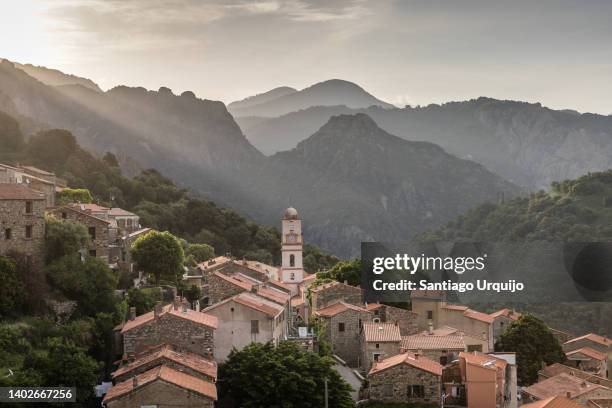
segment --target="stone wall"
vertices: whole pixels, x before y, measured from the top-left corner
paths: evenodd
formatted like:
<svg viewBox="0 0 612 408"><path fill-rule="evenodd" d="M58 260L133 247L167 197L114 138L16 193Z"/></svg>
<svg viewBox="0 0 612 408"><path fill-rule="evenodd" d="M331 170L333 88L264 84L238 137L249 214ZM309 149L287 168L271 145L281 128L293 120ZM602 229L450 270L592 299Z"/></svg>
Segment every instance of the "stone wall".
<svg viewBox="0 0 612 408"><path fill-rule="evenodd" d="M323 308L338 302L339 301L343 301L347 303L359 306L363 306L362 291L360 288L347 285L341 283L327 288L323 288L317 291L313 291L311 295L313 311Z"/></svg>
<svg viewBox="0 0 612 408"><path fill-rule="evenodd" d="M41 265L44 258L44 245L45 223L44 214L45 200L4 200L0 198L0 255L4 255L13 251L21 253L29 257L33 265ZM26 213L26 201L31 201L32 205L32 209L31 213ZM26 238L26 226L31 226L31 238ZM10 239L6 239L7 229L10 229Z"/></svg>
<svg viewBox="0 0 612 408"><path fill-rule="evenodd" d="M168 313L161 314L161 316L134 328L128 331L123 334L124 352L130 356L141 353L154 346L166 343L203 356L207 356L214 350L213 329L208 327Z"/></svg>
<svg viewBox="0 0 612 408"><path fill-rule="evenodd" d="M331 344L333 353L337 355L345 361L350 367L358 367L362 356L361 347L361 327L363 322L370 322L372 318L372 312L361 312L350 309L331 317L325 319L326 325L325 332L328 340ZM344 323L344 331L340 331L340 324Z"/></svg>
<svg viewBox="0 0 612 408"><path fill-rule="evenodd" d="M369 388L368 386L370 400L390 402L439 403L440 397L441 377L434 374L412 367L406 364L400 364L369 376L368 378ZM424 398L408 398L408 387L411 385L422 385L424 388Z"/></svg>
<svg viewBox="0 0 612 408"><path fill-rule="evenodd" d="M213 408L214 404L213 400L207 398L174 385L156 379L154 382L143 385L123 396L111 401L106 404L107 408L130 408L146 406L154 406L158 408Z"/></svg>
<svg viewBox="0 0 612 408"><path fill-rule="evenodd" d="M207 293L209 298L209 304L212 305L233 296L243 292L247 289L235 285L220 277L213 274L208 275L208 289Z"/></svg>
<svg viewBox="0 0 612 408"><path fill-rule="evenodd" d="M51 211L51 213L59 220L66 220L78 223L84 225L87 229L89 233L89 228L95 228L95 239L91 239L88 241L87 248L88 251L95 251L97 257L109 263L110 225L105 221L80 212L62 207L58 208Z"/></svg>
<svg viewBox="0 0 612 408"><path fill-rule="evenodd" d="M404 336L419 333L418 320L418 313L409 310L387 305L381 305L381 321L384 322L394 323L399 327L401 336Z"/></svg>
<svg viewBox="0 0 612 408"><path fill-rule="evenodd" d="M396 355L400 353L401 342L383 342L379 343L373 342L365 342L365 338L362 338L362 349L363 351L362 355L361 368L366 374L370 370L374 361L374 355L378 354L384 359Z"/></svg>

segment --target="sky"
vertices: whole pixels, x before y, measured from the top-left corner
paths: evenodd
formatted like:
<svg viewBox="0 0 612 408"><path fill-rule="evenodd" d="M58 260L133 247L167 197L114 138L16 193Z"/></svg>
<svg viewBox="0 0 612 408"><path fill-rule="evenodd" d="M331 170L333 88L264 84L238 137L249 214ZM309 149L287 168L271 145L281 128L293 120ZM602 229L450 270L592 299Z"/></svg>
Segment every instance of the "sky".
<svg viewBox="0 0 612 408"><path fill-rule="evenodd" d="M481 96L541 103L552 108L612 115L612 2L605 0L420 1L404 0L274 0L252 1L226 0L3 0L0 15L0 58L50 67L92 79L105 90L118 85L142 86L150 90L165 86L178 93L191 89L198 97L230 102L280 86L290 86L300 89L327 79L339 78L355 82L377 97L400 106L465 100Z"/></svg>

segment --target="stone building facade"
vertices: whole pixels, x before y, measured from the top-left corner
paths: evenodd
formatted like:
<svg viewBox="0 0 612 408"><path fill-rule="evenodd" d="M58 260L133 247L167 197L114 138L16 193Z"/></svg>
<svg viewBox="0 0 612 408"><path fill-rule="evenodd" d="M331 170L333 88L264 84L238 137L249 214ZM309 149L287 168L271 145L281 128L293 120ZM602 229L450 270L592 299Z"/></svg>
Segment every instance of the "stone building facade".
<svg viewBox="0 0 612 408"><path fill-rule="evenodd" d="M241 280L231 276L225 275L223 272L215 271L208 276L207 285L201 289L204 289L202 294L204 299L208 298L208 302L203 302L206 304L213 305L240 293L252 290L253 284L245 280Z"/></svg>
<svg viewBox="0 0 612 408"><path fill-rule="evenodd" d="M108 264L110 260L109 256L111 243L116 240L116 232L110 228L110 222L83 211L77 209L71 206L62 206L47 211L59 220L65 220L70 221L84 225L87 229L89 236L89 240L86 248L88 255L100 258Z"/></svg>
<svg viewBox="0 0 612 408"><path fill-rule="evenodd" d="M402 336L418 333L419 332L418 321L418 314L413 311L379 303L366 304L367 309L373 312L373 321L379 321L383 323L392 323L398 326Z"/></svg>
<svg viewBox="0 0 612 408"><path fill-rule="evenodd" d="M45 194L33 190L19 184L0 184L0 256L14 251L23 254L34 264L42 264L44 256L44 242L45 226L44 211L46 204Z"/></svg>
<svg viewBox="0 0 612 408"><path fill-rule="evenodd" d="M363 306L362 292L361 288L349 285L341 282L334 281L310 288L312 310L315 311L329 306L340 301L358 306Z"/></svg>
<svg viewBox="0 0 612 408"><path fill-rule="evenodd" d="M367 392L371 400L385 402L408 403L429 403L436 404L440 401L442 368L440 364L420 356L409 353L402 353L374 364L368 375L368 385Z"/></svg>
<svg viewBox="0 0 612 408"><path fill-rule="evenodd" d="M362 354L361 367L364 372L368 372L374 363L396 355L400 353L402 337L398 326L392 323L364 323L362 333Z"/></svg>
<svg viewBox="0 0 612 408"><path fill-rule="evenodd" d="M173 304L162 307L160 303L156 304L153 311L137 317L130 316L129 320L122 326L121 333L123 337L124 354L131 356L141 353L161 344L168 344L182 349L189 352L209 357L214 352L214 332L218 326L218 321L216 317L189 309L186 303L175 300Z"/></svg>
<svg viewBox="0 0 612 408"><path fill-rule="evenodd" d="M361 331L364 323L371 322L372 317L372 313L364 308L341 301L330 306L316 311L315 315L321 322L324 327L325 338L331 345L333 353L345 361L349 366L358 367L363 354L361 350Z"/></svg>

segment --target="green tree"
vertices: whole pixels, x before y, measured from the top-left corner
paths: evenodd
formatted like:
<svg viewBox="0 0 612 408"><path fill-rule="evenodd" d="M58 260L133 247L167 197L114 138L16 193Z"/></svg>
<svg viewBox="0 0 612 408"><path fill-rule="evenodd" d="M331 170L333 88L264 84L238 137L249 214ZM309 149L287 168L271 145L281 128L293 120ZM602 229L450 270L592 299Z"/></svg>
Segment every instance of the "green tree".
<svg viewBox="0 0 612 408"><path fill-rule="evenodd" d="M512 323L500 337L495 346L496 351L505 352L515 352L517 355L517 362L518 380L520 385L530 385L537 381L537 373L541 368L543 362L548 365L565 361L565 356L559 343L550 330L542 321L530 314L524 314L516 321Z"/></svg>
<svg viewBox="0 0 612 408"><path fill-rule="evenodd" d="M197 300L201 299L202 295L202 291L201 290L198 286L192 285L189 287L184 289L183 292L183 296L191 303L195 302Z"/></svg>
<svg viewBox="0 0 612 408"><path fill-rule="evenodd" d="M155 303L162 300L162 294L160 288L132 288L128 290L127 297L128 307L135 307L137 315L143 314L153 310Z"/></svg>
<svg viewBox="0 0 612 408"><path fill-rule="evenodd" d="M351 387L340 376L334 368L332 359L302 350L297 344L289 342L281 342L277 348L270 344L252 343L241 351L233 350L230 354L227 362L220 367L220 378L224 379L220 384L220 398L231 398L236 406L247 408L258 408L262 407L277 408L293 407L298 408L319 408L324 406L324 381L328 379L329 407L346 408L354 406L350 396ZM253 381L253 373L259 373L258 381Z"/></svg>
<svg viewBox="0 0 612 408"><path fill-rule="evenodd" d="M93 199L89 190L87 189L76 189L66 188L56 194L56 197L58 204L62 205L74 203L92 203Z"/></svg>
<svg viewBox="0 0 612 408"><path fill-rule="evenodd" d="M8 258L0 256L0 319L8 317L13 317L19 315L23 305L23 294L25 289L23 283L18 274L15 262Z"/></svg>
<svg viewBox="0 0 612 408"><path fill-rule="evenodd" d="M173 282L177 282L183 271L184 252L179 241L175 236L168 232L151 231L137 239L132 248L132 256L138 266L146 273L154 277L157 283L162 279Z"/></svg>
<svg viewBox="0 0 612 408"><path fill-rule="evenodd" d="M61 221L53 217L47 217L46 221L45 238L45 251L47 262L51 262L67 255L74 255L86 244L89 239L89 235L86 227L81 224L70 221Z"/></svg>
<svg viewBox="0 0 612 408"><path fill-rule="evenodd" d="M360 259L356 259L354 260L337 262L332 268L327 271L317 273L317 280L328 280L326 279L335 280L341 282L346 282L350 285L357 286L361 283L361 272L362 264Z"/></svg>
<svg viewBox="0 0 612 408"><path fill-rule="evenodd" d="M61 129L53 129L39 132L30 138L26 147L27 152L30 158L38 164L55 171L63 168L72 154L77 150L78 146L75 138L69 131Z"/></svg>
<svg viewBox="0 0 612 408"><path fill-rule="evenodd" d="M208 260L213 258L215 254L212 246L205 244L190 244L187 248L185 255L188 256L192 256L196 263L200 263Z"/></svg>
<svg viewBox="0 0 612 408"><path fill-rule="evenodd" d="M98 313L110 313L115 312L118 300L115 291L117 284L117 278L112 270L100 259L93 257L88 257L82 262L78 254L65 256L53 262L46 268L47 278L50 284L69 299L77 302L77 313L83 316L94 316Z"/></svg>

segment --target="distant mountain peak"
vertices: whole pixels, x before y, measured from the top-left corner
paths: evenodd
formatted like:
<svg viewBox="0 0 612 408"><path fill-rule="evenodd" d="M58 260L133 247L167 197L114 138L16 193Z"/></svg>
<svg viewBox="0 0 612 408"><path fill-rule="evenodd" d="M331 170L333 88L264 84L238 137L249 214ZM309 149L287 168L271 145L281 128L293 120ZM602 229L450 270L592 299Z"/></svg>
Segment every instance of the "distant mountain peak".
<svg viewBox="0 0 612 408"><path fill-rule="evenodd" d="M16 68L22 71L46 85L57 87L71 85L79 85L97 92L103 92L96 83L89 79L70 74L65 73L59 70L30 64L23 64L7 60L3 60L12 64Z"/></svg>

